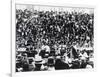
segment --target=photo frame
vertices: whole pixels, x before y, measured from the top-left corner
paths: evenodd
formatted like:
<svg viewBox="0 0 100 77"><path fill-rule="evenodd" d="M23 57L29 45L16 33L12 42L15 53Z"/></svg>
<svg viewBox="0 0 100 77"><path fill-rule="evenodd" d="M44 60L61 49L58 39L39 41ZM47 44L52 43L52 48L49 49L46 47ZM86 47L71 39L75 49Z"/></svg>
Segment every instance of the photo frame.
<svg viewBox="0 0 100 77"><path fill-rule="evenodd" d="M56 14L59 15L59 13L62 17L66 13L68 16L66 17L64 18L71 18L69 17L68 17L70 14L71 16L73 11L74 12L79 13L75 15L77 15L80 14L78 15L82 14L84 18L79 20L80 21L79 23L77 19L76 21L74 16L74 13L73 13L72 20L68 19L66 22L65 19L63 19L60 20L59 16L58 19L58 24L55 25L60 25L61 25L61 23L59 24L59 21L63 20L62 23L62 25L63 27L65 23L69 22L69 23L73 21L75 26L76 25L78 26L76 26L79 30L79 26L81 22L82 28L82 29L86 31L89 31L89 28L83 28L86 25L90 23L92 23L89 25L92 25L92 31L91 28L90 29L91 31L89 32L87 33L89 33L91 37L86 37L88 40L88 41L92 42L89 40L91 39L92 39L93 45L90 49L88 49L89 47L86 49L88 50L92 50L90 51L93 52L92 56L95 57L93 56L94 54L94 31L93 33L94 29L94 7L82 6L78 5L80 6L72 5L65 6L59 5L51 5L39 4L35 3L37 4L32 4L31 2L27 2L19 1L14 0L13 2L12 0L12 76L15 77L26 76L26 77L35 75L36 76L41 76L39 75L47 76L47 72L48 73L56 74L61 72L66 73L66 68L68 73L71 72L79 71L83 70L81 71L91 70L89 71L93 70L94 66L93 67L94 63L94 60L93 63L92 67L90 66L88 67L93 69L79 69L80 67L75 66L76 68L75 69L71 67L72 68L68 68L60 67L62 68L58 71L59 70L55 70L55 66L54 68L49 68L54 70L52 71L40 71L40 69L35 70L37 71L32 70L30 71L26 69L24 69L24 67L17 70L19 70L19 72L16 72L16 58L17 60L16 56L20 52L16 53L18 51L23 51L20 53L24 53L22 52L25 51L25 54L20 54L22 55L20 56L24 55L25 57L26 53L26 48L19 48L19 45L17 48L18 43L16 42L18 42L22 44L23 43L21 43L23 39L22 38L20 42L19 41L18 37L22 37L20 36L26 34L24 33L18 28L17 30L17 24L18 22L22 22L24 21L17 20L17 11L15 10L20 9L24 11L26 9L31 10L32 15L33 15L33 12L37 10L36 14L39 10L41 12L42 10L42 14L48 13L47 14L52 12L51 17L50 15L49 18L55 17ZM32 24L33 25L40 26L40 27L37 27L38 29L37 33L36 38L40 38L37 40L38 45L35 46L38 47L37 50L37 51L41 52L38 50L40 45L40 49L41 47L41 43L40 39L43 39L41 36L43 36L43 34L40 34L39 30L41 26L41 25L42 20L47 17L42 18L42 16L39 17L41 18L38 18L39 13L36 15L32 16L33 17L28 19L26 16L23 20L28 21L23 23L20 25L19 23L20 28L25 28L22 26L23 24L27 27L26 23L32 23ZM75 30L72 34L71 31L76 28L74 28L70 30L70 27L69 30L65 30L65 31L69 31L62 37L68 36L66 37L67 41L68 42L63 43L68 46L66 43L68 43L71 38L70 37L73 36L72 40L73 38L77 36L74 33L75 32ZM30 34L29 36L27 35L24 37L28 37L32 36L34 37L31 39L35 38L36 37L32 35L35 35L36 34L34 30L33 29L33 34L31 35L31 32L28 30L24 30L26 31L24 32L30 32L29 34ZM54 37L53 39L52 37L53 41L57 34L59 35L60 29L60 27L58 26L56 26L56 29L58 29L58 33L57 32L54 36L50 35L50 36ZM51 28L49 30L53 29L52 28L51 24L51 22L45 22L42 26L44 25L48 25L51 26ZM85 22L86 19L85 18L89 18L87 16L91 15L90 14L93 14L93 18L87 19L87 21ZM77 35L78 39L79 37L83 38L81 39L82 41L84 36L81 37L81 35L82 35L86 34L83 32L84 34L80 33L80 36L79 35L78 37L79 33ZM61 54L57 54L56 57L57 58L61 58ZM28 47L27 48L31 46L29 42L29 45L25 45L24 47ZM52 56L50 56L46 59L52 59ZM55 39L60 38L61 41L61 39L64 40L63 38L58 37ZM70 45L69 45L68 50L71 50ZM81 52L82 50L82 49L80 46L79 49ZM33 23L34 22L36 23L36 21L38 21L37 23L37 24L34 24ZM48 47L46 46L48 51L50 52ZM39 20L33 21L35 20L34 19L36 18ZM40 59L42 58L38 56L38 59ZM85 14L87 14L89 14L85 16L87 17L84 17ZM17 34L18 30L19 29L19 34ZM75 59L75 57L73 61L78 59L80 58ZM59 42L59 46L60 44L64 44ZM52 14L55 13L54 17ZM72 51L70 54L71 58L72 57L71 55ZM20 70L24 70L23 69L27 71L22 71ZM18 12L20 15L20 10ZM44 31L44 34L48 32L46 32ZM39 19L41 19L41 22L39 22L40 21ZM49 36L46 36L46 38L49 37ZM49 32L49 33L53 33L51 32L53 31ZM52 39L50 38L48 39L51 41L50 39ZM47 41L49 40L45 40L45 42ZM71 42L71 46L72 44L73 42ZM57 19L52 18L55 20ZM55 43L57 40L54 41ZM84 51L86 48L83 49ZM52 62L51 65L49 66L52 66ZM58 67L61 66L60 64ZM26 13L28 13L27 10ZM90 34L91 32L93 34ZM45 46L44 49L46 49ZM62 58L64 56L63 54ZM42 60L44 60L43 57ZM32 29L31 27L30 30ZM62 32L64 31L63 29ZM25 33L27 34L28 34L29 33ZM80 43L82 42L81 40ZM50 20L46 20L48 21ZM83 22L84 19L84 23ZM54 24L53 26L55 26ZM81 29L80 31L82 31ZM54 30L53 32L55 32ZM63 35L62 33L61 35ZM74 36L72 35L74 35L76 36ZM87 34L86 36L88 36ZM29 38L25 38L27 39ZM26 41L25 39L24 41ZM77 41L73 41L75 42ZM64 46L66 45L62 45ZM62 66L64 66L63 64ZM19 68L19 66L17 67ZM66 65L65 67L67 67ZM49 12L46 12L47 11ZM56 13L55 12L56 10ZM48 19L48 16L47 18ZM85 55L86 57L86 54ZM41 66L42 68L42 65ZM26 65L25 67L26 68ZM59 41L59 39L58 40Z"/></svg>

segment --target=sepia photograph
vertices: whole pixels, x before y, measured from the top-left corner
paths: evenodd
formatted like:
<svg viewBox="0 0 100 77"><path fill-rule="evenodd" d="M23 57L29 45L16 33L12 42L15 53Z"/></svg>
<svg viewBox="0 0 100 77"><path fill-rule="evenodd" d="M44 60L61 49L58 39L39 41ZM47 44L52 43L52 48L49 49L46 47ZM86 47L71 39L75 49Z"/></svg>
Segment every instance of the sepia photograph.
<svg viewBox="0 0 100 77"><path fill-rule="evenodd" d="M94 68L94 10L93 8L79 7L59 6L40 5L30 4L16 4L15 7L15 16L16 14L15 21L15 45L16 43L15 52L15 71L18 72L46 71L63 70L91 69Z"/></svg>

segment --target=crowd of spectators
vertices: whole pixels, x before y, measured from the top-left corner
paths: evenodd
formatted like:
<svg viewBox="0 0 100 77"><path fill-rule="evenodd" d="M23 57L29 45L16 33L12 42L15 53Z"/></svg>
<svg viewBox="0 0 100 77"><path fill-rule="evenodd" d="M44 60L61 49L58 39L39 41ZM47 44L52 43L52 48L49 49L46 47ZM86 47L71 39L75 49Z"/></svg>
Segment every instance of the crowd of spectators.
<svg viewBox="0 0 100 77"><path fill-rule="evenodd" d="M17 72L22 71L29 71L48 70L67 69L68 69L89 68L93 68L93 61L91 60L89 60L93 58L93 39L94 38L93 33L94 15L93 13L89 14L88 13L72 11L73 12L63 11L52 11L54 10L48 11L39 11L37 10L31 11L27 9L23 10L19 9L16 9L16 70ZM84 48L83 50L77 49L76 47L80 48ZM92 48L92 49L88 50L85 48Z"/></svg>

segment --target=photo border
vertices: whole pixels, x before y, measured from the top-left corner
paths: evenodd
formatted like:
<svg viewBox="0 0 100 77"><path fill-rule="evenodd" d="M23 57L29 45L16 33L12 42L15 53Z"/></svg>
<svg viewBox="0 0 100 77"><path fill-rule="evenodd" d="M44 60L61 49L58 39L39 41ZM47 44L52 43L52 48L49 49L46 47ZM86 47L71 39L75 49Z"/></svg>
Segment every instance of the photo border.
<svg viewBox="0 0 100 77"><path fill-rule="evenodd" d="M11 18L11 22L12 20L11 25L12 25L11 28L12 32L11 30L11 42L12 40L11 45L11 56L12 54L11 59L11 69L12 77L22 77L22 76L26 77L31 76L35 76L33 75L37 76L40 75L38 76L44 75L42 76L47 75L45 76L49 75L47 73L53 74L57 74L61 72L66 73L70 73L71 74L73 72L80 72L78 71L85 72L97 70L95 68L96 67L95 63L96 65L96 61L95 59L94 61L94 68L93 69L77 69L73 70L75 69L69 70L62 70L56 71L58 70L54 71L42 71L34 72L36 71L32 72L20 72L16 73L15 68L15 61L16 57L15 59L16 54L15 56L16 48L16 25L15 21L16 15L16 4L26 5L26 4L30 5L39 6L43 6L58 7L62 7L69 8L67 7L72 8L72 7L76 8L74 7L79 8L87 8L87 7L91 9L91 8L94 9L94 37L95 37L95 29L96 31L95 26L96 23L95 22L96 22L95 17L96 19L96 14L95 16L96 10L95 11L96 7L92 6L84 5L79 5L67 4L65 4L69 6L65 6L51 5L46 5L42 4L38 3L40 4L35 3L33 4L29 2L29 3L24 2L24 4L22 0L22 2L18 1L20 2L17 1L17 2L14 0L11 2L11 14L12 12ZM96 48L95 45L95 38L94 40L94 48L93 46L94 50ZM94 60L95 58L95 56L96 56L94 51Z"/></svg>

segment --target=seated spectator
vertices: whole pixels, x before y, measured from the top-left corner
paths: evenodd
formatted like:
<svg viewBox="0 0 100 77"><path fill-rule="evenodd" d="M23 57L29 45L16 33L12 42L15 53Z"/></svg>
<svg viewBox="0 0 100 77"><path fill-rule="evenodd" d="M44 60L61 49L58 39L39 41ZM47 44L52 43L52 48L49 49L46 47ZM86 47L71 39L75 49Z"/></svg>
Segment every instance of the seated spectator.
<svg viewBox="0 0 100 77"><path fill-rule="evenodd" d="M41 69L42 61L42 57L37 54L37 56L36 54L34 59L35 61L35 66L36 66L35 70L39 71Z"/></svg>
<svg viewBox="0 0 100 77"><path fill-rule="evenodd" d="M59 58L58 57L55 61L55 69L58 70L65 69L69 69L69 67L67 63L65 63L62 61L61 60L60 55Z"/></svg>

